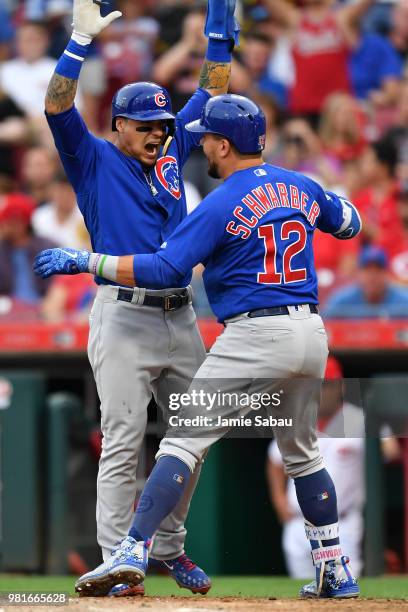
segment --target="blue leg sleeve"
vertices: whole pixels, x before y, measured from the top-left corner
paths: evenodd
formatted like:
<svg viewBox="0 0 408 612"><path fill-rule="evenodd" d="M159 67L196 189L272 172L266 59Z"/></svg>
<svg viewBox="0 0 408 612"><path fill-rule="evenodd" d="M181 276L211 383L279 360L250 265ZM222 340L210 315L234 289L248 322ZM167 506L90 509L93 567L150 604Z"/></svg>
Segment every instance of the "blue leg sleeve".
<svg viewBox="0 0 408 612"><path fill-rule="evenodd" d="M154 535L163 519L173 510L178 503L183 493L187 483L191 475L189 468L184 462L177 458L172 456L162 456L157 462L148 479L144 488L136 510L132 526L128 534L139 541L142 540L146 541Z"/></svg>
<svg viewBox="0 0 408 612"><path fill-rule="evenodd" d="M338 522L337 500L334 484L329 474L325 468L310 475L296 478L294 479L298 501L303 514L306 520L316 527L333 524ZM339 543L339 538L335 538L331 540L324 540L322 545L327 546L335 545Z"/></svg>

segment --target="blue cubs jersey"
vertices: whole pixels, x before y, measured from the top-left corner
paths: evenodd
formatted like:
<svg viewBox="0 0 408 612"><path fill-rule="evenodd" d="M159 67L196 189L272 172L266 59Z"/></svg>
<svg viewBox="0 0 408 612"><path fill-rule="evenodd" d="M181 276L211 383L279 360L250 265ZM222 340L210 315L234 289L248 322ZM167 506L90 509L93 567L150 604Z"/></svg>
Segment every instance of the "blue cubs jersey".
<svg viewBox="0 0 408 612"><path fill-rule="evenodd" d="M315 182L303 175L267 164L235 172L223 184L209 195L183 222L155 255L135 255L134 260L134 272L137 285L157 288L177 285L177 279L199 262L205 264L204 282L210 304L219 321L247 311L281 305L314 304L318 302L317 281L314 264L312 240L315 229L334 234L343 231L346 226L343 199L331 193L327 193Z"/></svg>
<svg viewBox="0 0 408 612"><path fill-rule="evenodd" d="M192 149L198 146L201 135L188 132L184 129L185 124L199 117L203 106L210 96L206 91L199 89L176 117L176 133L164 157L160 156L155 166L146 173L139 161L122 153L115 145L91 134L75 107L60 114L46 116L65 170L76 193L78 205L83 215L91 240L93 251L115 255L138 252L155 253L187 214L181 170ZM191 277L191 270L186 270L184 277L179 279L182 287L188 284ZM98 277L97 283L112 283Z"/></svg>

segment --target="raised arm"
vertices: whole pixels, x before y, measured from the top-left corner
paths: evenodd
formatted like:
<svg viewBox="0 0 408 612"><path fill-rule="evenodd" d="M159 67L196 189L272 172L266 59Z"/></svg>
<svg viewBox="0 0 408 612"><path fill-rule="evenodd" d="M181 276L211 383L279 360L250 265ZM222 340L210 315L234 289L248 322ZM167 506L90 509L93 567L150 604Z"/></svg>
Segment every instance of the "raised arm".
<svg viewBox="0 0 408 612"><path fill-rule="evenodd" d="M208 91L213 96L224 94L228 92L231 72L231 63L224 61L213 61L205 60L200 74L199 87Z"/></svg>
<svg viewBox="0 0 408 612"><path fill-rule="evenodd" d="M335 14L336 14L338 22L349 45L353 47L357 44L359 35L360 26L360 22L365 13L366 13L375 0L357 0L354 2L350 2L338 9Z"/></svg>
<svg viewBox="0 0 408 612"><path fill-rule="evenodd" d="M208 39L208 47L206 57L203 64L200 75L199 86L204 89L213 96L224 94L228 92L231 70L231 56L235 44L238 44L240 27L234 16L235 8L235 0L208 0L208 5L206 22L204 32Z"/></svg>
<svg viewBox="0 0 408 612"><path fill-rule="evenodd" d="M203 54L207 44L203 31L204 19L202 12L197 12L188 13L183 22L182 33L180 40L167 51L160 56L155 63L152 76L154 81L157 81L167 87L179 73L190 65L190 59L192 55L198 56Z"/></svg>
<svg viewBox="0 0 408 612"><path fill-rule="evenodd" d="M298 25L300 18L300 11L292 3L287 0L265 0L265 4L268 9L271 16L273 18L286 28L294 28Z"/></svg>
<svg viewBox="0 0 408 612"><path fill-rule="evenodd" d="M194 13L186 19L186 24L193 32L185 33L179 46L169 53L174 60L175 55L182 57L188 53L188 47L193 48L195 53L203 53L206 43L206 36L208 40L208 45L199 80L199 90L195 92L181 111L177 113L176 120L177 127L174 138L178 147L180 167L183 167L193 149L198 148L201 137L199 134L189 132L185 129L185 125L201 116L202 110L209 96L215 96L227 93L229 86L231 70L232 51L235 44L238 40L239 26L234 17L235 0L208 0L208 6L207 17L204 25L203 14ZM167 66L161 65L162 77Z"/></svg>
<svg viewBox="0 0 408 612"><path fill-rule="evenodd" d="M62 76L55 71L49 83L45 100L45 109L48 114L58 114L67 110L73 106L77 88L78 79L73 79Z"/></svg>
<svg viewBox="0 0 408 612"><path fill-rule="evenodd" d="M358 25L361 19L372 5L373 5L375 0L357 0L354 2L350 2L346 4L340 9L338 11L338 16L342 22L348 26L353 26Z"/></svg>
<svg viewBox="0 0 408 612"><path fill-rule="evenodd" d="M45 100L45 110L49 115L58 114L70 109L73 105L76 93L79 76L82 64L88 52L92 39L113 21L122 15L120 11L115 11L104 17L100 16L100 5L92 0L74 0L73 7L73 33L67 47L59 60L48 87Z"/></svg>

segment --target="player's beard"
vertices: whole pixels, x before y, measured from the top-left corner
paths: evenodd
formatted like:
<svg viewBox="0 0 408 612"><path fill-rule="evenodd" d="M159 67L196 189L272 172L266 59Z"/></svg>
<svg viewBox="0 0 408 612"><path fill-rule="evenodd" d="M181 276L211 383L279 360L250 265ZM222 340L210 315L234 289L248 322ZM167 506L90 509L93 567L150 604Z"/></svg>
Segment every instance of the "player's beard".
<svg viewBox="0 0 408 612"><path fill-rule="evenodd" d="M221 178L219 173L217 165L216 166L215 162L209 161L208 164L208 175L212 178L216 179L220 179Z"/></svg>

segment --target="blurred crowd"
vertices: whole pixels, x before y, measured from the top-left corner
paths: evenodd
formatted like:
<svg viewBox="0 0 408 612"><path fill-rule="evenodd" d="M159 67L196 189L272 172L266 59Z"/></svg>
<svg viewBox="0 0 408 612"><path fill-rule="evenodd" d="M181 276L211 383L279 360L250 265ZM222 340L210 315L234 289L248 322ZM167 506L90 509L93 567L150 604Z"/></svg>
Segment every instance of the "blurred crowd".
<svg viewBox="0 0 408 612"><path fill-rule="evenodd" d="M331 317L399 317L408 315L408 0L237 0L242 29L241 43L234 53L230 91L251 96L263 109L267 118L265 161L307 174L329 189L351 199L359 209L365 226L359 239L342 242L318 231L314 243L322 312ZM61 168L43 113L43 101L49 80L71 34L72 0L0 0L0 255L0 317L39 317L56 321L67 317L80 318L86 316L95 289L90 275L56 278L47 283L32 276L31 259L38 250L53 245L89 248L88 237L76 205L75 196ZM138 80L153 80L168 88L177 112L196 89L207 42L203 34L206 0L110 0L101 11L120 10L124 14L98 37L82 69L77 104L90 130L110 140L110 102L113 94L121 85ZM215 185L206 172L206 163L200 151L186 165L187 195L190 211ZM210 315L197 270L194 279L198 312L202 316Z"/></svg>

